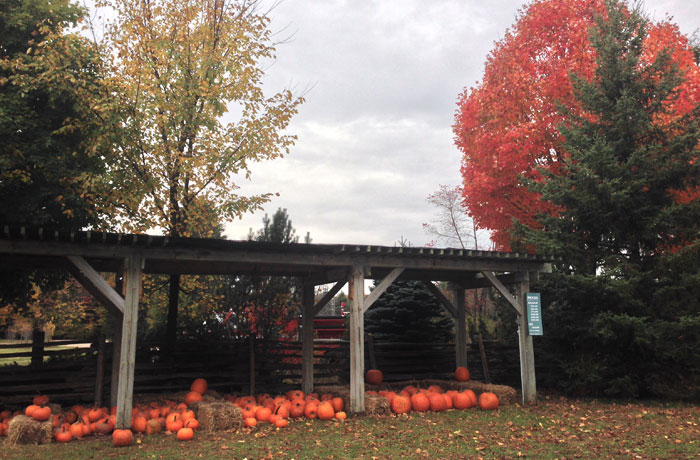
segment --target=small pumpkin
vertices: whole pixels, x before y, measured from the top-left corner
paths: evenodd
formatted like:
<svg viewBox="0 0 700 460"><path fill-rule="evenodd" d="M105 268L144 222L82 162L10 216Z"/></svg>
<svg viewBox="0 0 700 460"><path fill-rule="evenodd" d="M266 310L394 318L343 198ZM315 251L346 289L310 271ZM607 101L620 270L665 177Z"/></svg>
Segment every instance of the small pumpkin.
<svg viewBox="0 0 700 460"><path fill-rule="evenodd" d="M194 431L196 431L199 427L200 426L199 421L195 418L190 418L185 422L184 427L186 428L190 428Z"/></svg>
<svg viewBox="0 0 700 460"><path fill-rule="evenodd" d="M48 420L51 416L51 408L47 406L42 406L44 407L39 407L32 411L31 417L35 420L38 421L44 421Z"/></svg>
<svg viewBox="0 0 700 460"><path fill-rule="evenodd" d="M461 366L456 368L455 375L456 380L460 382L465 382L469 380L470 378L470 374L469 370L465 367Z"/></svg>
<svg viewBox="0 0 700 460"><path fill-rule="evenodd" d="M185 397L184 402L189 406L197 402L199 402L203 400L202 394L198 392L194 391L190 391Z"/></svg>
<svg viewBox="0 0 700 460"><path fill-rule="evenodd" d="M253 417L249 417L245 419L245 425L248 427L253 427L257 426L257 419Z"/></svg>
<svg viewBox="0 0 700 460"><path fill-rule="evenodd" d="M304 415L306 418L313 419L317 418L317 413L319 405L315 402L310 401L306 403L304 410Z"/></svg>
<svg viewBox="0 0 700 460"><path fill-rule="evenodd" d="M167 416L165 426L168 431L176 433L177 432L184 427L184 423L179 413L172 413Z"/></svg>
<svg viewBox="0 0 700 460"><path fill-rule="evenodd" d="M71 425L70 431L73 437L78 438L82 438L84 434L83 425L81 422L76 422L72 424Z"/></svg>
<svg viewBox="0 0 700 460"><path fill-rule="evenodd" d="M184 427L177 431L177 439L181 441L188 441L193 439L194 433L193 429L191 428Z"/></svg>
<svg viewBox="0 0 700 460"><path fill-rule="evenodd" d="M132 419L131 429L135 432L139 433L142 432L146 432L147 420L143 415L138 415Z"/></svg>
<svg viewBox="0 0 700 460"><path fill-rule="evenodd" d="M46 405L49 401L49 397L45 395L38 395L33 398L33 405L42 406Z"/></svg>
<svg viewBox="0 0 700 460"><path fill-rule="evenodd" d="M112 436L113 440L113 446L118 447L123 447L128 446L132 443L133 439L133 434L131 430L127 429L118 429L113 432Z"/></svg>
<svg viewBox="0 0 700 460"><path fill-rule="evenodd" d="M26 407L24 413L27 417L32 417L33 412L40 407L40 406L33 404Z"/></svg>
<svg viewBox="0 0 700 460"><path fill-rule="evenodd" d="M153 418L149 420L148 419L146 426L146 431L145 431L147 435L154 435L160 433L162 430L162 426L158 419L159 418Z"/></svg>
<svg viewBox="0 0 700 460"><path fill-rule="evenodd" d="M304 414L306 402L302 399L296 399L291 402L291 406L289 411L291 418L298 418L303 416Z"/></svg>
<svg viewBox="0 0 700 460"><path fill-rule="evenodd" d="M405 395L400 394L395 396L394 396L390 404L392 411L396 414L404 414L410 412L412 406L411 402L411 398Z"/></svg>
<svg viewBox="0 0 700 460"><path fill-rule="evenodd" d="M94 408L90 409L88 413L88 418L90 422L95 422L100 419L104 416L102 410L99 408Z"/></svg>
<svg viewBox="0 0 700 460"><path fill-rule="evenodd" d="M344 400L339 397L335 397L331 399L331 404L332 404L335 411L338 412L342 411L344 408Z"/></svg>
<svg viewBox="0 0 700 460"><path fill-rule="evenodd" d="M269 408L265 407L260 407L256 410L255 414L255 418L260 422L265 422L269 421L271 414L272 416L272 412Z"/></svg>
<svg viewBox="0 0 700 460"><path fill-rule="evenodd" d="M336 411L335 417L337 420L341 420L343 421L347 418L347 414L343 411L338 411L337 413Z"/></svg>
<svg viewBox="0 0 700 460"><path fill-rule="evenodd" d="M289 423L288 420L282 418L278 418L274 424L277 428L282 428L287 427Z"/></svg>
<svg viewBox="0 0 700 460"><path fill-rule="evenodd" d="M73 436L70 431L71 430L64 430L62 429L54 433L55 440L60 443L66 443L70 442L73 438Z"/></svg>

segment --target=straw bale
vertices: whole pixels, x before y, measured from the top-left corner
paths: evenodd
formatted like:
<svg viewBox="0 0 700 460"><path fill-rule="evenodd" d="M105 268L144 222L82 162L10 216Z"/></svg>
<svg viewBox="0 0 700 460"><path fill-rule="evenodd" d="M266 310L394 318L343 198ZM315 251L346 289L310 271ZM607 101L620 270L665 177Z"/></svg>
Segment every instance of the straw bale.
<svg viewBox="0 0 700 460"><path fill-rule="evenodd" d="M42 422L36 421L31 418L24 415L16 415L10 422L8 428L7 440L8 444L12 446L20 444L44 444L52 441L52 422L49 420Z"/></svg>
<svg viewBox="0 0 700 460"><path fill-rule="evenodd" d="M192 408L200 425L201 430L207 432L230 430L239 430L243 425L243 419L241 409L229 402L223 401L203 401L192 404Z"/></svg>
<svg viewBox="0 0 700 460"><path fill-rule="evenodd" d="M366 415L375 416L383 416L391 414L391 409L388 401L385 397L377 395L365 395L365 411Z"/></svg>

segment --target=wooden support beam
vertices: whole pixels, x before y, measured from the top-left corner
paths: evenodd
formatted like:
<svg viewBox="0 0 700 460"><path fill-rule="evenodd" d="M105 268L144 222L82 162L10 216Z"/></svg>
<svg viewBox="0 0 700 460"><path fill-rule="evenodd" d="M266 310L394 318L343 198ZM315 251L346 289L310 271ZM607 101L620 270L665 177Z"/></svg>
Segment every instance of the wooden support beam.
<svg viewBox="0 0 700 460"><path fill-rule="evenodd" d="M463 366L467 368L467 341L466 318L466 310L465 291L456 285L453 291L456 303L456 310L457 314L455 318L455 342L456 364L457 367Z"/></svg>
<svg viewBox="0 0 700 460"><path fill-rule="evenodd" d="M518 332L520 359L521 376L522 396L523 404L532 404L536 403L536 381L534 361L534 350L532 336L528 334L527 314L521 314L518 319ZM523 279L519 284L518 289L518 298L520 302L521 311L526 313L526 294L529 290L529 281L527 272L525 272Z"/></svg>
<svg viewBox="0 0 700 460"><path fill-rule="evenodd" d="M508 290L501 282L496 275L492 272L486 271L481 272L491 283L497 290L513 307L516 311L519 316L522 316L524 310L522 310L518 301Z"/></svg>
<svg viewBox="0 0 700 460"><path fill-rule="evenodd" d="M305 394L309 394L313 392L313 380L314 340L314 313L315 309L314 300L314 285L305 283L302 290L302 384L302 390Z"/></svg>
<svg viewBox="0 0 700 460"><path fill-rule="evenodd" d="M364 359L364 270L362 266L353 266L350 272L349 278L350 322L349 330L350 348L350 413L363 413L365 409Z"/></svg>
<svg viewBox="0 0 700 460"><path fill-rule="evenodd" d="M320 311L342 288L347 282L346 278L345 280L339 281L327 292L324 295L320 300L313 305L312 312L313 316L316 316ZM313 301L313 295L312 298Z"/></svg>
<svg viewBox="0 0 700 460"><path fill-rule="evenodd" d="M453 318L457 318L457 310L453 304L445 297L437 286L431 281L424 281L424 284L429 291L439 300L442 305L450 314Z"/></svg>
<svg viewBox="0 0 700 460"><path fill-rule="evenodd" d="M126 278L126 295L124 301L125 306L123 315L121 348L117 402L117 414L116 427L124 429L130 427L131 421L135 359L137 333L138 313L143 258L137 253L126 258L125 270Z"/></svg>
<svg viewBox="0 0 700 460"><path fill-rule="evenodd" d="M382 280L378 286L376 286L364 300L363 312L366 312L372 305L401 274L404 270L404 268L395 268Z"/></svg>
<svg viewBox="0 0 700 460"><path fill-rule="evenodd" d="M78 256L66 256L72 265L71 274L79 281L81 285L109 310L113 312L123 313L125 309L124 304L124 300L107 282L101 275L92 268L86 260Z"/></svg>
<svg viewBox="0 0 700 460"><path fill-rule="evenodd" d="M111 370L110 393L110 407L113 407L117 405L117 397L119 382L119 368L123 318L123 314L115 311L112 315L112 320L114 325L114 329L112 337L112 361ZM122 293L124 279L123 266L115 275L115 285L114 290L118 293Z"/></svg>

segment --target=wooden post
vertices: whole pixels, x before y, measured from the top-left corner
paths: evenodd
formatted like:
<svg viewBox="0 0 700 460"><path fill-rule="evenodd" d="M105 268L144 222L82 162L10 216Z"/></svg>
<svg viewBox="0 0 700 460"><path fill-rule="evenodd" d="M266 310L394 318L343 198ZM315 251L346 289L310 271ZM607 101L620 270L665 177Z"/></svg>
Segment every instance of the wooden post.
<svg viewBox="0 0 700 460"><path fill-rule="evenodd" d="M467 367L467 341L466 318L466 313L465 290L459 287L460 286L452 285L456 305L455 332L455 342L456 364L457 367Z"/></svg>
<svg viewBox="0 0 700 460"><path fill-rule="evenodd" d="M105 352L105 338L101 331L96 337L97 351L96 373L94 397L94 403L96 407L101 407L103 398L104 376Z"/></svg>
<svg viewBox="0 0 700 460"><path fill-rule="evenodd" d="M130 255L126 260L126 285L125 308L122 325L122 334L119 369L119 378L117 400L117 414L116 427L123 429L130 427L133 395L133 387L138 318L138 311L140 291L141 273L143 258L139 255Z"/></svg>
<svg viewBox="0 0 700 460"><path fill-rule="evenodd" d="M523 271L521 281L518 285L518 301L520 305L521 314L518 317L518 328L520 359L521 375L521 381L523 404L532 404L536 402L536 383L534 361L534 351L532 338L528 332L526 298L526 294L529 290L529 274Z"/></svg>
<svg viewBox="0 0 700 460"><path fill-rule="evenodd" d="M349 330L350 346L350 413L361 413L365 411L364 357L364 326L363 322L364 304L364 269L360 266L353 266L350 273L349 280L350 320Z"/></svg>
<svg viewBox="0 0 700 460"><path fill-rule="evenodd" d="M112 358L110 384L110 406L113 407L117 405L117 401L119 381L119 370L121 355L121 347L122 333L123 317L122 313L115 312L113 315L114 329L112 339ZM123 273L117 273L115 276L115 291L121 295L124 287L123 284Z"/></svg>
<svg viewBox="0 0 700 460"><path fill-rule="evenodd" d="M37 367L43 365L44 353L44 344L45 334L43 330L36 328L34 328L32 335L31 366Z"/></svg>
<svg viewBox="0 0 700 460"><path fill-rule="evenodd" d="M304 283L302 294L302 387L302 391L306 394L313 393L314 352L314 284Z"/></svg>
<svg viewBox="0 0 700 460"><path fill-rule="evenodd" d="M249 393L252 397L255 393L256 380L255 377L255 346L256 348L255 340L255 336L252 331L249 336L249 389Z"/></svg>
<svg viewBox="0 0 700 460"><path fill-rule="evenodd" d="M481 359L484 378L484 383L491 384L487 360L485 351L485 347L484 347L482 334L479 332L476 336L477 338Z"/></svg>

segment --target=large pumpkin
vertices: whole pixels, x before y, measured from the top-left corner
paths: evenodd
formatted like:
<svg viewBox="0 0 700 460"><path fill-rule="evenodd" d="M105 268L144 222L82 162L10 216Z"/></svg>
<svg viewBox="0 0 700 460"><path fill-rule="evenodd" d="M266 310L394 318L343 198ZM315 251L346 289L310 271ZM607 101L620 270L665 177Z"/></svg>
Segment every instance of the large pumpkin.
<svg viewBox="0 0 700 460"><path fill-rule="evenodd" d="M320 420L329 420L333 419L335 415L335 411L332 404L328 401L324 401L319 404L317 411L317 415Z"/></svg>
<svg viewBox="0 0 700 460"><path fill-rule="evenodd" d="M39 407L32 411L32 413L31 417L35 420L40 421L44 421L48 420L51 416L51 408L47 406L43 406L45 407Z"/></svg>
<svg viewBox="0 0 700 460"><path fill-rule="evenodd" d="M306 402L302 399L295 399L291 402L291 406L289 411L291 417L296 418L302 417L304 414Z"/></svg>
<svg viewBox="0 0 700 460"><path fill-rule="evenodd" d="M412 405L411 404L411 399L407 396L399 394L399 395L394 396L391 402L391 408L393 412L397 414L401 414L408 413L411 409Z"/></svg>
<svg viewBox="0 0 700 460"><path fill-rule="evenodd" d="M114 431L112 435L113 441L113 446L118 447L129 446L133 440L133 434L131 430L127 429L123 430L119 429Z"/></svg>
<svg viewBox="0 0 700 460"><path fill-rule="evenodd" d="M304 415L306 418L313 419L317 418L317 414L318 408L319 407L318 403L312 400L306 403L304 410Z"/></svg>
<svg viewBox="0 0 700 460"><path fill-rule="evenodd" d="M382 383L383 379L383 375L381 371L376 369L371 369L366 372L365 380L367 384L375 385L379 385Z"/></svg>
<svg viewBox="0 0 700 460"><path fill-rule="evenodd" d="M443 411L447 409L445 398L442 393L431 393L428 397L430 410L437 412Z"/></svg>
<svg viewBox="0 0 700 460"><path fill-rule="evenodd" d="M418 392L411 396L411 405L413 409L418 412L426 412L430 407L430 402L427 396L423 393Z"/></svg>
<svg viewBox="0 0 700 460"><path fill-rule="evenodd" d="M483 410L494 410L498 408L498 402L499 404L498 398L494 393L488 392L479 394L478 403L479 407Z"/></svg>
<svg viewBox="0 0 700 460"><path fill-rule="evenodd" d="M469 371L466 367L461 366L456 368L455 374L456 380L461 382L465 382L469 380L470 376L470 372Z"/></svg>
<svg viewBox="0 0 700 460"><path fill-rule="evenodd" d="M344 400L339 397L335 397L331 399L331 404L332 404L335 411L338 412L343 411L344 407Z"/></svg>

